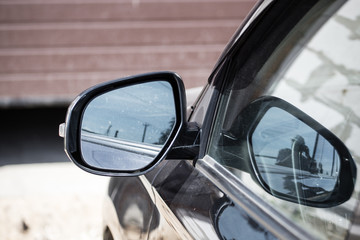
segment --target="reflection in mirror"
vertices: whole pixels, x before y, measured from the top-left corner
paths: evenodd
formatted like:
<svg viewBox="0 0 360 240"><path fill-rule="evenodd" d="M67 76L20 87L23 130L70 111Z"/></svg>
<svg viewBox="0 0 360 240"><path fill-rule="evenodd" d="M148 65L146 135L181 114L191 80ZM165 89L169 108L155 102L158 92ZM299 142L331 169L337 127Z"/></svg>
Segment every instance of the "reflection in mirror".
<svg viewBox="0 0 360 240"><path fill-rule="evenodd" d="M249 216L247 212L237 205L225 198L220 199L220 201L226 200L220 208L217 204L212 205L215 207L216 213L214 213L214 225L217 231L219 239L224 239L222 240L231 239L241 239L245 238L254 239L264 239L268 240L277 239L269 230L265 228L251 217Z"/></svg>
<svg viewBox="0 0 360 240"><path fill-rule="evenodd" d="M264 115L253 132L251 138L255 160L260 176L270 189L274 195L282 194L294 198L319 202L325 201L329 198L337 183L340 165L340 160L339 155L335 148L322 136L315 130L300 120L289 113L277 107L271 107Z"/></svg>
<svg viewBox="0 0 360 240"><path fill-rule="evenodd" d="M81 149L83 160L90 166L102 169L129 171L134 171L145 167L152 162L157 155L168 138L174 126L176 114L173 93L170 83L163 81L154 81L129 86L113 90L96 97L88 104L83 113L81 128Z"/></svg>

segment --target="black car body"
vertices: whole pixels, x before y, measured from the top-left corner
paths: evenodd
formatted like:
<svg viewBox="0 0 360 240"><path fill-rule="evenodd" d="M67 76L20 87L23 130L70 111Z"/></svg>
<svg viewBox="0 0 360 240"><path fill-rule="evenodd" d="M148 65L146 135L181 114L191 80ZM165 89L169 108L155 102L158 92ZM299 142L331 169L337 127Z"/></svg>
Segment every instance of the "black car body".
<svg viewBox="0 0 360 240"><path fill-rule="evenodd" d="M70 159L81 168L91 173L112 176L104 209L104 239L331 239L360 238L359 223L359 182L356 174L360 159L359 141L360 137L360 39L359 29L360 9L357 1L321 1L305 0L297 1L260 1L229 43L216 65L203 91L187 113L184 88L180 77L176 73L162 72L126 78L99 85L84 92L70 106L66 122L61 129L61 135L65 136L65 149ZM124 120L113 118L122 102L121 114L131 114ZM126 100L122 97L128 93L135 95ZM144 100L148 94L151 101Z"/></svg>

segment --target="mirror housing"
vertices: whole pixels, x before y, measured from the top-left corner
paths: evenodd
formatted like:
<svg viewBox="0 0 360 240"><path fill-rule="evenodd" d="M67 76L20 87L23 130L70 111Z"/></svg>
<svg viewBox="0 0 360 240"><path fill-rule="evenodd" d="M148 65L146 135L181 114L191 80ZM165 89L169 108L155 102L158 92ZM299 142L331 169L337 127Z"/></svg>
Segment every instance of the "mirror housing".
<svg viewBox="0 0 360 240"><path fill-rule="evenodd" d="M186 132L186 99L184 86L182 80L177 74L170 72L158 72L129 77L115 80L97 85L86 90L77 97L68 108L66 123L59 126L59 135L64 137L64 146L66 154L77 166L86 171L97 175L114 176L135 176L146 173L155 167L168 153L180 133ZM152 119L155 130L150 134L149 123L145 121L141 123L143 118ZM130 100L126 100L123 93L129 93L135 96ZM136 131L141 132L140 139L135 137ZM99 125L108 121L108 125L104 130L104 125ZM113 132L113 128L117 124L117 130ZM152 88L157 93L149 92ZM171 128L166 126L171 121ZM120 136L123 131L129 132ZM127 118L120 120L125 114ZM160 116L164 121L158 121ZM128 125L132 123L132 130ZM170 92L165 92L166 88ZM168 115L165 119L163 115ZM118 118L113 119L114 115Z"/></svg>
<svg viewBox="0 0 360 240"><path fill-rule="evenodd" d="M270 194L281 199L313 207L330 207L338 205L348 200L353 193L356 177L356 166L348 149L334 134L303 112L285 101L275 97L267 96L258 99L251 103L242 113L244 123L248 130L246 136L247 148L255 178L262 187Z"/></svg>

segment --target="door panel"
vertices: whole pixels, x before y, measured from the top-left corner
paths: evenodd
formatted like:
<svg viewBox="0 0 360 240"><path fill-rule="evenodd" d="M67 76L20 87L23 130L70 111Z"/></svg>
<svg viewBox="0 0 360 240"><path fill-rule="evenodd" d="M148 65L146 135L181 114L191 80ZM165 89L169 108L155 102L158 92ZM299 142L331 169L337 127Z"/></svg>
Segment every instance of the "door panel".
<svg viewBox="0 0 360 240"><path fill-rule="evenodd" d="M239 206L221 191L206 177L197 169L193 167L191 161L179 160L172 160L170 161L164 161L164 165L158 174L158 176L153 183L153 185L162 201L156 201L159 210L159 202L166 203L172 213L183 226L178 229L174 228L179 235L184 227L189 235L196 239L237 239L247 237L259 239L275 239L275 237L250 216ZM169 223L175 220L167 218Z"/></svg>

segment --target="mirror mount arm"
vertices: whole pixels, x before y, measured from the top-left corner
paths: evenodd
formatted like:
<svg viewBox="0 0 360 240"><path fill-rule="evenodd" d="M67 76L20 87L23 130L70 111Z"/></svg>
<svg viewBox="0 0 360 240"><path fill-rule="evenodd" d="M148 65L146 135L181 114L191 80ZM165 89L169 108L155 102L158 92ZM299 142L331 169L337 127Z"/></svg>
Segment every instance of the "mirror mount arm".
<svg viewBox="0 0 360 240"><path fill-rule="evenodd" d="M200 128L196 122L190 122L185 124L185 125L176 139L172 147L166 157L167 160L176 159L190 159L194 160L197 159L199 153L200 139Z"/></svg>

